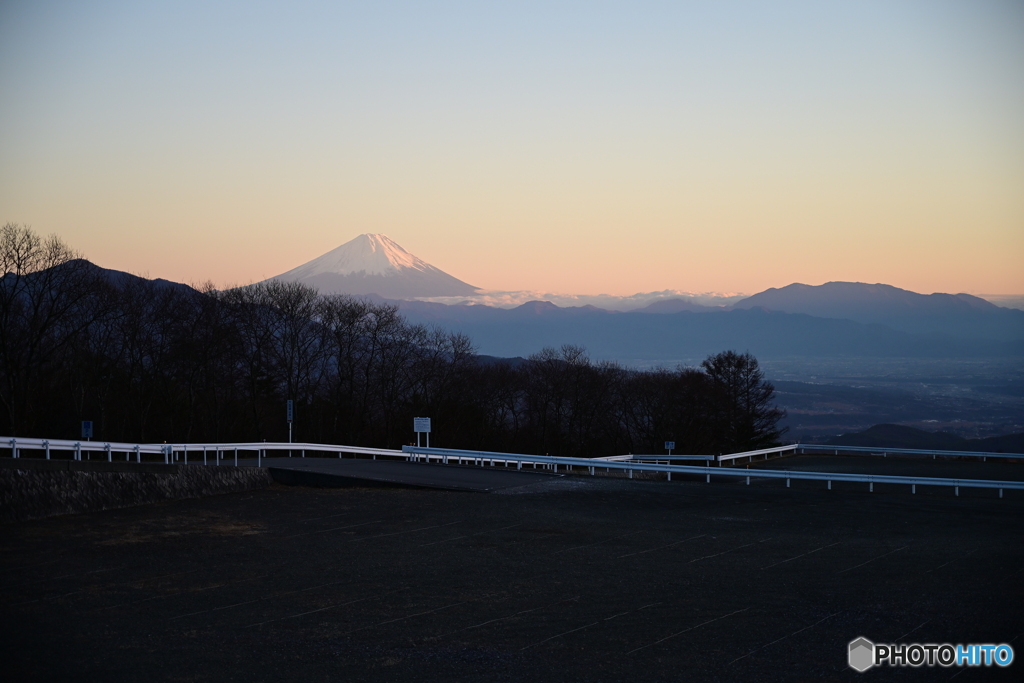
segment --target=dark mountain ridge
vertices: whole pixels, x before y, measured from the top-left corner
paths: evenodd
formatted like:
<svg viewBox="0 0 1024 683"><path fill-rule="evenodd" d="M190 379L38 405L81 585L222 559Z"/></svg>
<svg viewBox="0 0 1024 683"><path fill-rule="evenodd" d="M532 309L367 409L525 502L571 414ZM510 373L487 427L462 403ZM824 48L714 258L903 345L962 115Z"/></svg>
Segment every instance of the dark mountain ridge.
<svg viewBox="0 0 1024 683"><path fill-rule="evenodd" d="M735 303L733 309L760 307L770 311L801 313L823 318L846 319L868 324L881 324L896 330L920 334L944 334L957 337L1006 341L1024 339L1024 311L999 307L981 298L967 294L921 294L888 285L844 282L831 282L816 286L795 283L781 288L771 288Z"/></svg>

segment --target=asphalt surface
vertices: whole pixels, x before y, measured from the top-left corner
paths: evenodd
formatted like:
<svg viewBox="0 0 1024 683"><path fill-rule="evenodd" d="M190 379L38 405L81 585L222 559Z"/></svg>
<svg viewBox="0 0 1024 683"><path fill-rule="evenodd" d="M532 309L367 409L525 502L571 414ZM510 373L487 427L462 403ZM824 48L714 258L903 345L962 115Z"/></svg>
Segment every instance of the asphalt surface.
<svg viewBox="0 0 1024 683"><path fill-rule="evenodd" d="M1022 660L1007 669L887 669L858 674L846 666L846 644L861 635L875 642L1010 643L1024 657L1024 497L928 495L793 487L769 481L749 486L566 476L481 496L442 491L272 486L265 490L0 526L0 655L6 681L402 681L724 681L1021 680Z"/></svg>
<svg viewBox="0 0 1024 683"><path fill-rule="evenodd" d="M344 458L293 458L263 458L262 463L280 483L313 486L381 486L481 492L488 492L509 488L527 486L549 480L553 475L540 470L518 470L514 467L484 467L454 464L445 466L416 462ZM257 460L243 460L240 465L256 466Z"/></svg>

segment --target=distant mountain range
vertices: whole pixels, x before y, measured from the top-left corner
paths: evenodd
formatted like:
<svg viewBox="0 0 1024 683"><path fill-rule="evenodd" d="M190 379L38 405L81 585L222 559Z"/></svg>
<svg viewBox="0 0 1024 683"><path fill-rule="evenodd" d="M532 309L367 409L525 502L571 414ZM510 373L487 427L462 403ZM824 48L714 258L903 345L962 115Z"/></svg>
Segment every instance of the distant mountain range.
<svg viewBox="0 0 1024 683"><path fill-rule="evenodd" d="M1024 338L1024 311L999 307L981 298L966 294L920 294L888 285L840 282L832 282L817 286L796 284L770 289L737 302L732 307L739 309L763 308L768 311L805 314L817 317L850 320L861 323L884 325L892 329L921 334L940 334L969 338L1011 340Z"/></svg>
<svg viewBox="0 0 1024 683"><path fill-rule="evenodd" d="M508 358L515 364L546 346L584 345L594 360L615 360L629 366L696 364L709 355L727 349L750 352L766 363L777 388L779 404L790 412L785 422L792 438L817 440L879 422L936 423L965 437L1021 431L1024 419L1024 335L1020 335L1020 311L1004 309L966 295L922 295L883 285L831 283L817 287L797 285L768 291L737 301L735 306L705 306L688 297L663 296L643 307L624 312L593 306L559 306L547 301L532 301L510 309L467 303L453 305L364 294L367 299L395 303L408 320L467 333L486 363ZM138 292L178 291L198 295L190 286L164 280L151 280L77 260L61 266L97 275L118 288L153 287ZM884 432L876 442L849 441L853 444L899 446L923 441L896 441L897 433ZM927 443L955 449L965 448L941 434ZM916 328L893 318L895 310L903 310ZM389 263L402 251L382 249ZM387 263L366 275L386 276ZM371 254L389 245L381 239ZM906 329L941 330L928 333ZM974 327L965 331L965 318Z"/></svg>
<svg viewBox="0 0 1024 683"><path fill-rule="evenodd" d="M559 306L547 301L528 301L512 308L480 305L481 291L414 256L385 235L364 234L311 261L273 279L303 282L324 292L362 295L397 302L405 316L413 321L465 332L483 353L498 356L526 356L546 346L584 345L594 358L647 362L675 362L700 358L727 348L748 351L762 357L829 356L960 358L1024 355L1024 311L1004 308L968 294L920 294L883 284L832 282L817 286L794 284L746 297L666 296L666 292L622 298L635 302L633 311L611 310L593 305Z"/></svg>

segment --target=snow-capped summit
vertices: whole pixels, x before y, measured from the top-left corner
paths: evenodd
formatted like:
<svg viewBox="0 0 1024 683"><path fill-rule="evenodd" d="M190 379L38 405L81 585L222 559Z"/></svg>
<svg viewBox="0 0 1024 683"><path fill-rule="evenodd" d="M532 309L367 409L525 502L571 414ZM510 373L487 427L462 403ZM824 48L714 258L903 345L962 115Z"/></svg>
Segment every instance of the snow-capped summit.
<svg viewBox="0 0 1024 683"><path fill-rule="evenodd" d="M377 294L383 297L406 299L410 298L470 295L478 289L447 274L412 254L383 234L363 234L329 252L272 279L287 281L296 281L316 287L323 293L366 294Z"/></svg>
<svg viewBox="0 0 1024 683"><path fill-rule="evenodd" d="M280 276L285 279L300 279L320 274L331 273L342 275L361 273L368 275L383 275L397 272L405 268L427 271L432 267L407 251L384 234L364 234Z"/></svg>

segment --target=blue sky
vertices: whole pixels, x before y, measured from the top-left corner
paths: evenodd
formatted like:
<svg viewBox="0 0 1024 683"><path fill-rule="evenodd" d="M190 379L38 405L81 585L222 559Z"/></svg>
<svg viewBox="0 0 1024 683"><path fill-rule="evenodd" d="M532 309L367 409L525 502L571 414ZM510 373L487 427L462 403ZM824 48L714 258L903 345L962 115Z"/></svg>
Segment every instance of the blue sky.
<svg viewBox="0 0 1024 683"><path fill-rule="evenodd" d="M665 289L751 292L796 281L860 280L925 291L1024 294L1024 2L441 3L17 2L0 3L0 218L58 234L101 265L180 280L249 281L281 273L364 232L382 232L434 265L483 288L620 294Z"/></svg>

